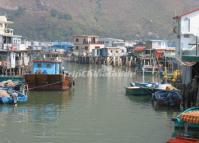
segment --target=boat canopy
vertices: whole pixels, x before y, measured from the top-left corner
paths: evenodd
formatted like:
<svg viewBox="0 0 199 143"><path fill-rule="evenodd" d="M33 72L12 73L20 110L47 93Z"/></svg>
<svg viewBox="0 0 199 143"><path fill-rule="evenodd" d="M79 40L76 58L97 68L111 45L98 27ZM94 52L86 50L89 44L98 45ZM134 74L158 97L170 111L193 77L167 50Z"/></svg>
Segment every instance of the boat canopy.
<svg viewBox="0 0 199 143"><path fill-rule="evenodd" d="M185 122L190 123L199 124L199 111L192 111L184 113L183 113L181 117L181 119Z"/></svg>

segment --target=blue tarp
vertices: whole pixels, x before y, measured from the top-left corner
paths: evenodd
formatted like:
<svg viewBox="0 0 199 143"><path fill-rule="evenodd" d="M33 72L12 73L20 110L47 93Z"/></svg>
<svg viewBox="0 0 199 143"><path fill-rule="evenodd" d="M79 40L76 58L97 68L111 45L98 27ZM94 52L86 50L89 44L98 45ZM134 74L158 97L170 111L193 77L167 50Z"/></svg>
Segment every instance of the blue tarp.
<svg viewBox="0 0 199 143"><path fill-rule="evenodd" d="M52 45L52 47L58 49L62 49L69 50L73 48L74 44L70 42L53 42Z"/></svg>

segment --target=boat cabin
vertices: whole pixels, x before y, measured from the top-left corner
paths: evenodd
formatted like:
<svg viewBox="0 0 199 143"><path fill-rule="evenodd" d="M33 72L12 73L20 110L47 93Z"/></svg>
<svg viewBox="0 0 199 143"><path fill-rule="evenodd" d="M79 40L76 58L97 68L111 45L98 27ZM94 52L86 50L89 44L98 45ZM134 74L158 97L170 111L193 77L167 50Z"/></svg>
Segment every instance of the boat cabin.
<svg viewBox="0 0 199 143"><path fill-rule="evenodd" d="M32 70L33 74L61 74L61 62L59 61L41 60L34 60L33 63L33 68Z"/></svg>

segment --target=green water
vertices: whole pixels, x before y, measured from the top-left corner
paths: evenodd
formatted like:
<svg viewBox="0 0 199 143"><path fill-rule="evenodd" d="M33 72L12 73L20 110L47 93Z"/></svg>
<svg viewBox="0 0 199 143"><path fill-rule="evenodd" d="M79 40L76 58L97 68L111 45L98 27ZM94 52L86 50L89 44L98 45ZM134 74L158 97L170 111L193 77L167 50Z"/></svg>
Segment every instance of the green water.
<svg viewBox="0 0 199 143"><path fill-rule="evenodd" d="M31 92L30 94L28 103L19 105L17 107L9 106L0 106L0 143L165 143L171 136L173 132L173 124L170 118L176 114L174 111L165 109L161 110L154 110L150 101L150 97L129 97L125 96L125 87L128 83L128 82L133 80L142 81L143 77L139 75L135 75L131 78L125 77L89 77L80 77L75 79L75 87L69 91L61 92ZM72 71L84 70L88 71L101 69L101 66L78 65L66 63L65 69ZM157 78L146 77L146 80L150 80L157 81ZM127 69L118 69L108 69L111 71L122 71Z"/></svg>

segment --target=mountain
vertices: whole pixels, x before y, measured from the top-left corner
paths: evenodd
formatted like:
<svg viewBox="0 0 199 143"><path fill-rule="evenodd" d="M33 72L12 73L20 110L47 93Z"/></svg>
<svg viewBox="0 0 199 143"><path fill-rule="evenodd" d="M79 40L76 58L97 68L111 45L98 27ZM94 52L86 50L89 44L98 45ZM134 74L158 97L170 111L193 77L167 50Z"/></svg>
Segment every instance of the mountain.
<svg viewBox="0 0 199 143"><path fill-rule="evenodd" d="M174 16L199 7L199 0L0 0L0 15L7 15L10 20L15 21L12 26L15 30L15 33L22 35L29 39L38 40L70 40L73 35L82 34L96 34L101 36L130 39L135 39L164 38L168 38L172 37L172 29L174 25L172 18Z"/></svg>

